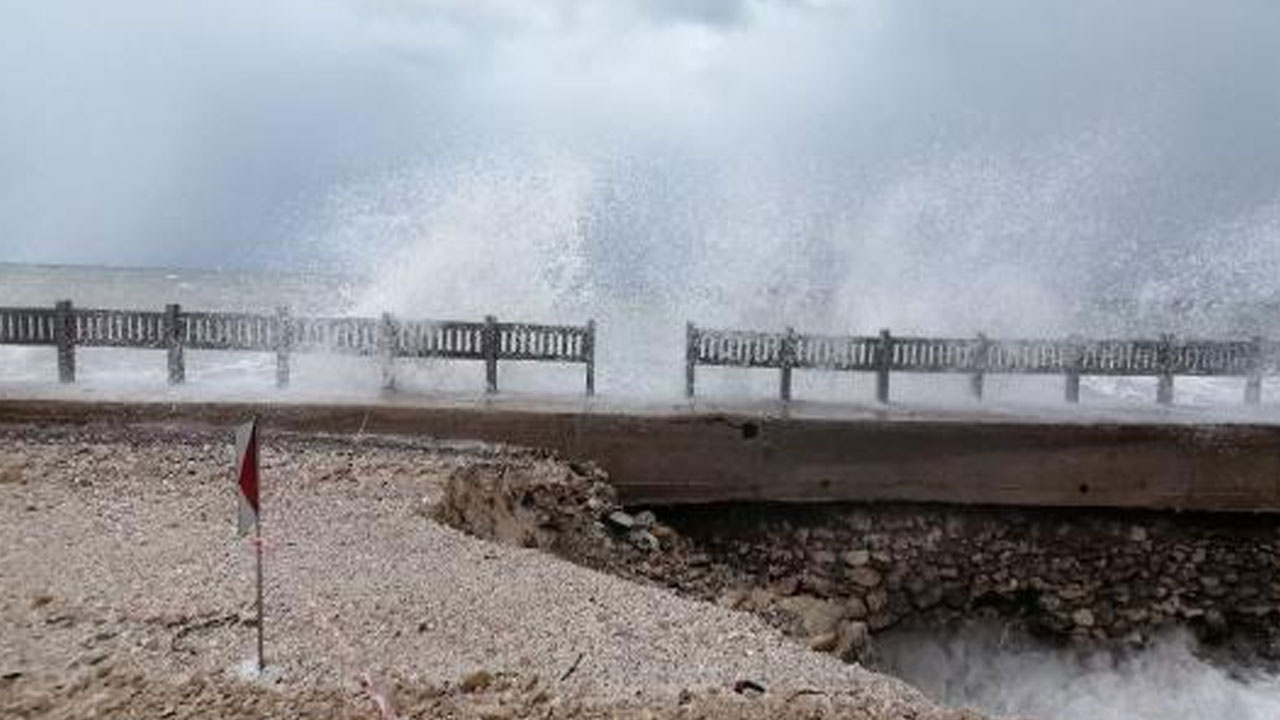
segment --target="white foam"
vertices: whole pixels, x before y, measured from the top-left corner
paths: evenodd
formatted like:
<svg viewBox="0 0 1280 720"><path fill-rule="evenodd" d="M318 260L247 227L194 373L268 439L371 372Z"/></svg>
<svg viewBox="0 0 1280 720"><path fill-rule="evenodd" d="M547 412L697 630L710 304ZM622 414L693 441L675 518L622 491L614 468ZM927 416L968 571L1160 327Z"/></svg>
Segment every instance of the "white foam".
<svg viewBox="0 0 1280 720"><path fill-rule="evenodd" d="M1194 652L1194 642L1185 632L1159 637L1149 648L1121 657L1111 653L1054 650L1025 639L1004 637L992 627L971 627L957 634L932 635L920 632L891 633L878 640L877 647L887 667L931 695L952 705L967 705L1003 717L1034 717L1046 720L1132 720L1137 717L1164 720L1269 720L1280 716L1280 676L1245 670L1229 671L1198 658Z"/></svg>

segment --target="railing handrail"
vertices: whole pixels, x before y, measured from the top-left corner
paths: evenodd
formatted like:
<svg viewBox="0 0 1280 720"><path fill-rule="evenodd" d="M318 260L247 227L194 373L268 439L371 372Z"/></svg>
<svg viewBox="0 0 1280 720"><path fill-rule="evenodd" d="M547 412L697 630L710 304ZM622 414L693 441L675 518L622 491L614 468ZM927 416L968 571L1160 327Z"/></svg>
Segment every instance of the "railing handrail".
<svg viewBox="0 0 1280 720"><path fill-rule="evenodd" d="M75 380L75 346L169 350L170 382L181 383L185 377L184 349L276 352L278 385L288 385L290 354L297 352L327 352L381 356L384 367L384 382L389 388L395 381L390 369L396 358L435 358L485 361L488 390L496 391L497 361L530 361L584 363L587 367L587 393L594 393L594 320L580 326L523 322L498 322L493 316L481 321L417 319L399 319L385 313L379 318L352 316L294 316L286 306L271 314L242 311L197 310L188 312L171 303L162 311L143 309L77 308L69 301L59 301L54 307L0 306L0 344L31 345L56 345L59 349L59 377L64 383Z"/></svg>
<svg viewBox="0 0 1280 720"><path fill-rule="evenodd" d="M790 399L790 373L795 369L876 372L878 400L888 401L888 377L891 372L941 373L970 373L974 395L980 398L985 374L1066 375L1068 401L1078 402L1078 381L1081 376L1148 376L1159 378L1158 400L1171 403L1173 376L1247 377L1246 402L1258 403L1263 372L1280 370L1280 343L1258 337L1217 339L1195 337L1180 339L1169 333L1156 337L1123 338L1070 336L1055 338L992 338L980 333L970 337L914 335L894 336L886 328L877 335L837 335L702 327L688 323L686 345L686 395L694 396L695 366L709 366L778 369L782 374L781 398Z"/></svg>

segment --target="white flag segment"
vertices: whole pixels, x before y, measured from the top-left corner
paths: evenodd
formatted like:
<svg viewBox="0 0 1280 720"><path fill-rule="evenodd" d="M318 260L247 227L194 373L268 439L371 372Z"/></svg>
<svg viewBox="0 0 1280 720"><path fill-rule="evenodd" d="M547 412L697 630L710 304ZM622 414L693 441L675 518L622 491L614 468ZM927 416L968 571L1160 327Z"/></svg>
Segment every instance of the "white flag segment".
<svg viewBox="0 0 1280 720"><path fill-rule="evenodd" d="M247 534L257 526L260 508L259 499L259 458L257 428L256 418L236 428L237 459L236 463L239 503L239 531L241 535Z"/></svg>

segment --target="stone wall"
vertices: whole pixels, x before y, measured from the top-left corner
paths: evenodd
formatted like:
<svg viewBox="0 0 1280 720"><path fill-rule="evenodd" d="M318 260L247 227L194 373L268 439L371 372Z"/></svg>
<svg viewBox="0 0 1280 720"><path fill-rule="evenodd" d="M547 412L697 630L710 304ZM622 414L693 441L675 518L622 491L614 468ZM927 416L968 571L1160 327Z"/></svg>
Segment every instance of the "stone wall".
<svg viewBox="0 0 1280 720"><path fill-rule="evenodd" d="M1232 643L1275 661L1280 655L1280 638L1274 629L1280 614L1280 523L1266 516L1208 516L1002 509L981 510L919 505L787 507L775 506L726 506L658 512L689 542L697 576L687 589L715 592L722 605L778 616L817 648L837 648L855 657L861 645L845 641L905 623L930 624L979 617L997 618L1053 640L1141 645L1164 628L1189 626L1208 644Z"/></svg>
<svg viewBox="0 0 1280 720"><path fill-rule="evenodd" d="M977 509L935 505L807 505L749 504L623 510L605 474L595 466L547 464L531 458L526 465L476 463L452 477L434 516L470 532L506 542L540 548L585 565L759 615L818 650L860 661L874 645L874 634L902 625L938 626L969 619L990 619L1054 641L1137 648L1165 629L1190 626L1205 643L1260 661L1280 662L1280 524L1267 515L1200 515L1082 510Z"/></svg>

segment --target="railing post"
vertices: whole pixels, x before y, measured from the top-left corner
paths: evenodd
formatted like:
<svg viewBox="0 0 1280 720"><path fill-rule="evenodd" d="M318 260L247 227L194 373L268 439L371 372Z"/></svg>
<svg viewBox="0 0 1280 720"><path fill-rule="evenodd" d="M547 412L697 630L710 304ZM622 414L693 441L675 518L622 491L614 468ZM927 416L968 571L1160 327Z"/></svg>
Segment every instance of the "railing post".
<svg viewBox="0 0 1280 720"><path fill-rule="evenodd" d="M685 393L687 398L692 399L695 394L695 370L698 353L697 348L699 342L698 331L693 322L687 322L686 329L686 356Z"/></svg>
<svg viewBox="0 0 1280 720"><path fill-rule="evenodd" d="M166 304L163 328L167 351L168 381L170 385L182 384L185 380L185 367L180 304Z"/></svg>
<svg viewBox="0 0 1280 720"><path fill-rule="evenodd" d="M276 312L275 322L276 358L276 387L282 389L288 387L290 380L290 354L293 343L293 327L290 316L290 310L288 306L278 306Z"/></svg>
<svg viewBox="0 0 1280 720"><path fill-rule="evenodd" d="M792 397L792 370L794 365L795 355L796 334L793 328L787 327L781 343L780 354L780 399L785 402L789 402Z"/></svg>
<svg viewBox="0 0 1280 720"><path fill-rule="evenodd" d="M876 371L877 375L876 390L876 397L879 402L887 404L889 400L889 390L890 384L889 377L892 364L892 339L889 329L885 328L880 331L876 355Z"/></svg>
<svg viewBox="0 0 1280 720"><path fill-rule="evenodd" d="M985 373L988 366L988 357L990 342L984 334L978 333L975 354L975 371L970 378L970 390L973 397L980 402L983 398Z"/></svg>
<svg viewBox="0 0 1280 720"><path fill-rule="evenodd" d="M498 330L496 317L491 315L485 317L485 326L482 335L482 353L485 361L486 383L486 393L491 394L498 392L497 375L498 347Z"/></svg>
<svg viewBox="0 0 1280 720"><path fill-rule="evenodd" d="M584 353L586 360L586 375L585 379L586 387L586 395L590 397L595 395L595 369L596 325L594 319L589 319L586 326L586 333L584 339L585 346Z"/></svg>
<svg viewBox="0 0 1280 720"><path fill-rule="evenodd" d="M395 322L390 313L384 312L381 317L381 321L379 325L378 346L380 361L382 390L392 392L395 388Z"/></svg>
<svg viewBox="0 0 1280 720"><path fill-rule="evenodd" d="M1171 404L1173 400L1173 376L1172 372L1173 362L1173 349L1174 335L1166 333L1161 335L1157 358L1159 366L1159 372L1157 390L1157 403L1162 404Z"/></svg>
<svg viewBox="0 0 1280 720"><path fill-rule="evenodd" d="M1250 353L1251 353L1249 373L1246 382L1244 400L1246 404L1253 405L1260 404L1262 392L1263 360L1263 338L1255 335L1252 339Z"/></svg>
<svg viewBox="0 0 1280 720"><path fill-rule="evenodd" d="M1083 345L1078 335L1070 335L1067 340L1067 349L1068 355L1066 364L1065 397L1067 403L1079 404L1081 374L1080 370L1083 359Z"/></svg>
<svg viewBox="0 0 1280 720"><path fill-rule="evenodd" d="M72 302L68 299L55 302L54 334L57 350L58 375L60 383L74 383L76 371L75 364L75 328Z"/></svg>

